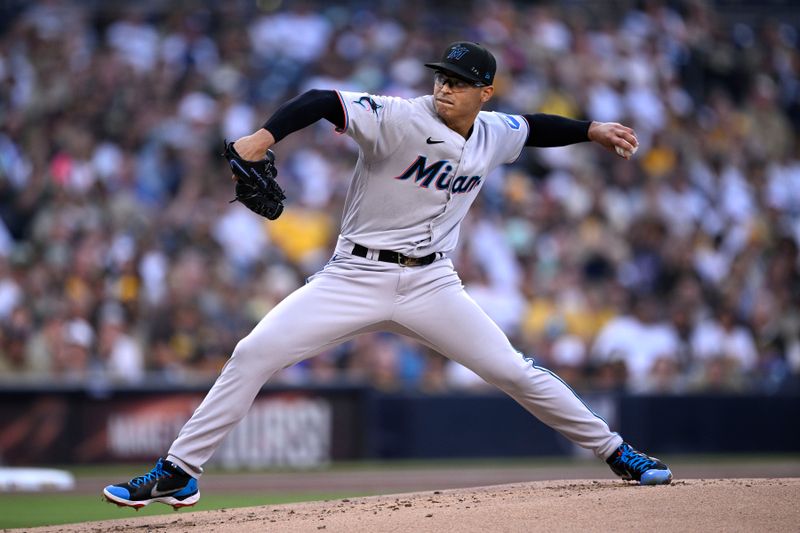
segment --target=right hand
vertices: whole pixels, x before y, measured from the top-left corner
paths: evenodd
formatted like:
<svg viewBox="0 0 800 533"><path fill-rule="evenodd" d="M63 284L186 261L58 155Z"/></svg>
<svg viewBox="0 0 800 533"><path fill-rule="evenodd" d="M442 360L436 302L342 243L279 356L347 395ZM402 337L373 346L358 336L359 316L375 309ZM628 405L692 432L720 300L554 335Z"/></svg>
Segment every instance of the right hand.
<svg viewBox="0 0 800 533"><path fill-rule="evenodd" d="M255 161L263 159L268 149L276 143L272 133L262 128L252 134L240 138L234 142L234 148L241 158L250 161Z"/></svg>

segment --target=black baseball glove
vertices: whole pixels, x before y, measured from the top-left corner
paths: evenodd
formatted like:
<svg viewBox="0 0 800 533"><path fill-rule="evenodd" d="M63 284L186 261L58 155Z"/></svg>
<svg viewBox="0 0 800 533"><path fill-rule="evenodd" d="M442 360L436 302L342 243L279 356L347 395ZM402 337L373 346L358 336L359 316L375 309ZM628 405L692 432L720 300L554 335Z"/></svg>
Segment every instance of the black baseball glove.
<svg viewBox="0 0 800 533"><path fill-rule="evenodd" d="M234 148L234 143L225 141L225 150L223 155L228 161L232 171L236 177L235 196L234 201L239 201L252 211L270 220L276 220L284 210L283 201L286 197L282 189L275 180L277 169L274 164L275 155L272 151L268 149L264 159L256 161L248 161L240 157Z"/></svg>

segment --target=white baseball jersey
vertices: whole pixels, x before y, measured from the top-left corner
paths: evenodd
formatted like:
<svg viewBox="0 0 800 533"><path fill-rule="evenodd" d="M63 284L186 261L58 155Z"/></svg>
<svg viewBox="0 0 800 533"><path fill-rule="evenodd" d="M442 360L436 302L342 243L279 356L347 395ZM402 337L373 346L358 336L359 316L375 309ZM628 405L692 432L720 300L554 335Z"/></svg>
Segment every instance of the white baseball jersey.
<svg viewBox="0 0 800 533"><path fill-rule="evenodd" d="M528 136L529 126L524 117L484 111L479 113L469 140L452 130L437 116L432 95L409 99L350 92L338 92L347 117L343 132L354 138L361 149L344 207L341 237L369 248L390 250L414 257L421 257L434 252L448 253L454 249L458 241L460 224L491 171L500 165L517 160Z"/></svg>

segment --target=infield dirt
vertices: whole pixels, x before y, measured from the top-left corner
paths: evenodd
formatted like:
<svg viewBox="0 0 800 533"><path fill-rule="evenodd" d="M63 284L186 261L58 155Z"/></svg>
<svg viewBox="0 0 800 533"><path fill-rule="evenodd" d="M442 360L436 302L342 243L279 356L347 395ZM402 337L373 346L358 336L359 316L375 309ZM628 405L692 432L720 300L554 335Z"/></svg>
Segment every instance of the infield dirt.
<svg viewBox="0 0 800 533"><path fill-rule="evenodd" d="M617 481L578 480L546 481L354 498L338 500L164 515L29 529L33 532L82 533L86 532L155 531L168 533L212 531L220 533L237 533L243 531L372 533L377 532L493 532L675 531L778 532L798 531L800 524L800 478L744 479L692 479L675 481L672 485L648 487Z"/></svg>

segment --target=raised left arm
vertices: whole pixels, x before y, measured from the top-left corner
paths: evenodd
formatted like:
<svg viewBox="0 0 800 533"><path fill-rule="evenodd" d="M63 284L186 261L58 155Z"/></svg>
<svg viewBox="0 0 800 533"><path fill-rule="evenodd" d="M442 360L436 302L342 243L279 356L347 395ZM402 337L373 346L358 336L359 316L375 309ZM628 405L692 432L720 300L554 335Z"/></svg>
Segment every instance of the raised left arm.
<svg viewBox="0 0 800 533"><path fill-rule="evenodd" d="M540 113L523 115L528 122L530 128L526 146L541 147L551 147L562 146L591 141L596 143L624 158L629 159L638 147L638 141L633 130L619 123L576 120L556 115L544 114ZM621 149L622 153L616 151L617 146Z"/></svg>
<svg viewBox="0 0 800 533"><path fill-rule="evenodd" d="M592 122L588 131L588 136L590 140L626 159L630 159L637 149L639 144L633 129L618 123L612 122Z"/></svg>

